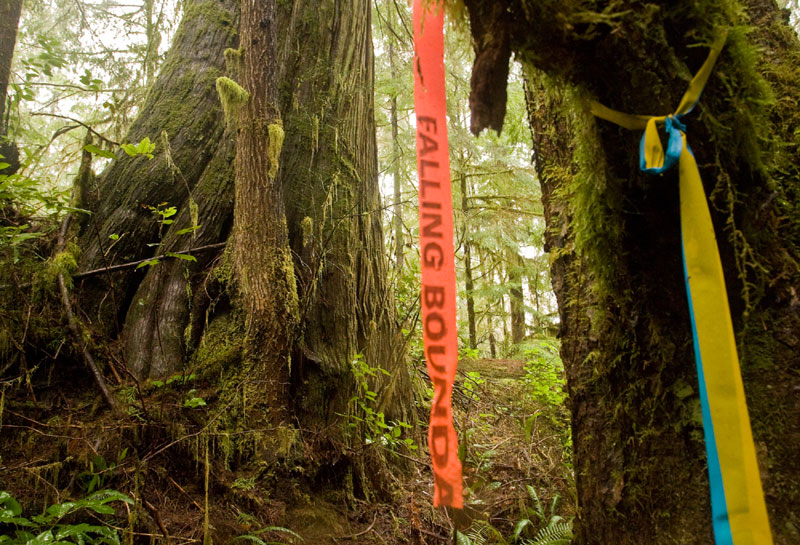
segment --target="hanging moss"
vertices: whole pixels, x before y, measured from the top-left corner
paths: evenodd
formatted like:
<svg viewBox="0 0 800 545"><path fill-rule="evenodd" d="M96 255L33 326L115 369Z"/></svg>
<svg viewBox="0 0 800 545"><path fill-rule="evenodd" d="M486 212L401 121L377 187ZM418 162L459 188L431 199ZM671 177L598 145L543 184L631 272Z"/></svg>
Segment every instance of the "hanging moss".
<svg viewBox="0 0 800 545"><path fill-rule="evenodd" d="M278 121L269 125L268 128L269 139L268 150L269 170L268 174L270 179L274 179L277 174L279 163L279 157L284 141L285 135L282 123L278 119Z"/></svg>
<svg viewBox="0 0 800 545"><path fill-rule="evenodd" d="M242 106L248 102L251 94L230 78L224 76L216 78L216 88L220 98L227 123L231 125L235 122L240 110Z"/></svg>

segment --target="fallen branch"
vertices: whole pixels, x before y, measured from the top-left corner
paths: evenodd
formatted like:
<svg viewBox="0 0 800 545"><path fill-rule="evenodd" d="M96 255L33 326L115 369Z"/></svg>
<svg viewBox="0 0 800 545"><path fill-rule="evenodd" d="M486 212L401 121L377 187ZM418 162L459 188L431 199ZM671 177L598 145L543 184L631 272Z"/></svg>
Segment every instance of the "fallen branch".
<svg viewBox="0 0 800 545"><path fill-rule="evenodd" d="M195 252L210 250L224 247L228 243L222 242L174 252L167 254L163 254L136 261L115 265L78 273L72 275L72 279L80 279L101 274L113 272L126 269L137 266L144 263L158 259L165 259L171 257L169 254L182 255L186 255Z"/></svg>
<svg viewBox="0 0 800 545"><path fill-rule="evenodd" d="M99 389L105 400L111 409L116 411L117 407L116 401L110 392L105 380L87 347L80 330L77 319L75 318L64 278L63 272L59 271L58 276L58 280L62 303L68 322L68 326L76 344L80 349L85 363L92 374ZM63 252L66 246L66 234L68 230L71 219L71 215L67 215L62 222L61 228L59 232L57 253Z"/></svg>
<svg viewBox="0 0 800 545"><path fill-rule="evenodd" d="M196 252L205 251L214 249L223 248L227 243L221 242L184 250L172 252L168 254L163 254L136 261L119 264L77 273L71 276L73 280L114 272L131 268L150 261L171 258L175 255L187 255ZM17 289L29 287L33 284L31 283L13 285L11 284L0 285L0 289L7 289L12 288Z"/></svg>

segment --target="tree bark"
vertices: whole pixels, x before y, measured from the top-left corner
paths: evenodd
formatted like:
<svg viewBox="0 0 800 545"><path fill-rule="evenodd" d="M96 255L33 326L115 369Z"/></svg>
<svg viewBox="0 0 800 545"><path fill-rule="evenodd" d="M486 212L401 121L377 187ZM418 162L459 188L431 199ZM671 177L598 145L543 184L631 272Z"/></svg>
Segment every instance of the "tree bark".
<svg viewBox="0 0 800 545"><path fill-rule="evenodd" d="M576 544L713 543L709 499L689 318L682 275L676 171L654 179L638 172L638 135L590 116L589 98L624 112L661 115L675 110L690 77L704 61L711 38L722 26L733 29L696 110L687 117L689 141L699 164L712 209L739 347L742 370L775 543L796 543L800 521L797 460L800 435L799 361L800 301L795 290L800 280L800 211L797 204L798 142L796 132L800 46L772 1L752 0L732 4L681 2L659 7L631 2L617 4L615 13L592 13L591 5L547 4L467 0L475 44L485 44L480 29L507 35L529 78L528 96L536 165L541 180L547 227L546 242L554 257L550 273L560 308L562 353L568 380L579 510Z"/></svg>
<svg viewBox="0 0 800 545"><path fill-rule="evenodd" d="M378 186L373 97L374 63L371 36L371 2L358 0L348 3L296 0L286 17L281 76L281 104L287 133L280 174L287 191L286 211L291 245L295 258L303 335L297 345L293 368L293 385L300 421L338 444L345 440L341 421L356 387L351 368L359 353L368 366L384 368L391 376L378 373L372 389L380 394L379 408L390 419L412 420L409 410L410 384L400 331L395 318L383 237Z"/></svg>
<svg viewBox="0 0 800 545"><path fill-rule="evenodd" d="M289 392L291 349L298 320L298 306L294 271L287 232L282 185L285 179L277 178L278 163L284 135L278 103L277 70L277 44L278 20L275 0L243 0L241 4L241 84L250 97L239 109L236 154L236 172L233 238L233 260L235 280L240 293L238 304L246 312L244 352L240 373L243 396L264 408L271 423L277 424L289 417Z"/></svg>
<svg viewBox="0 0 800 545"><path fill-rule="evenodd" d="M4 0L0 6L0 136L5 136L7 133L6 110L7 91L10 80L10 74L22 4L22 0Z"/></svg>
<svg viewBox="0 0 800 545"><path fill-rule="evenodd" d="M6 110L8 86L10 82L11 67L21 12L22 0L4 0L0 5L0 153L3 157L0 161L9 163L9 167L3 170L2 174L13 174L19 167L19 152L15 144L7 141L8 129L8 117L10 113Z"/></svg>
<svg viewBox="0 0 800 545"><path fill-rule="evenodd" d="M521 257L514 251L509 251L508 256L507 267L509 278L509 288L510 311L511 331L512 345L518 345L523 341L526 335L526 329L524 303L524 294L522 286L522 275L524 264Z"/></svg>

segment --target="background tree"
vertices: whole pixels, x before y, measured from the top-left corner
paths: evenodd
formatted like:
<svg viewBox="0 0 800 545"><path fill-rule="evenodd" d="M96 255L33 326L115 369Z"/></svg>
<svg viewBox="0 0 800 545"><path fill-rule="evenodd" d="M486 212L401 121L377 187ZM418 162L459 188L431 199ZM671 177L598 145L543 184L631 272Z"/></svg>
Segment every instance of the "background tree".
<svg viewBox="0 0 800 545"><path fill-rule="evenodd" d="M561 316L562 354L568 378L580 518L577 543L631 543L712 542L708 494L689 321L681 272L676 171L655 179L638 172L638 135L591 117L589 98L624 112L654 114L674 111L690 77L705 59L708 45L721 28L731 27L726 46L696 110L688 118L688 135L709 194L735 323L745 386L776 543L788 544L798 539L796 443L785 438L798 436L798 321L796 289L798 273L797 147L798 41L774 3L757 0L717 3L678 2L663 7L627 1L602 8L596 3L539 4L466 0L478 60L513 50L525 67L535 155L548 225L547 242L553 259L552 276ZM492 112L496 95L480 90L496 84L483 63L475 62L471 105Z"/></svg>
<svg viewBox="0 0 800 545"><path fill-rule="evenodd" d="M8 113L6 108L8 84L10 79L11 65L16 42L17 32L22 4L22 0L10 0L0 5L0 153L11 168L4 173L8 174L11 170L16 171L18 158L18 150L5 140L8 133Z"/></svg>

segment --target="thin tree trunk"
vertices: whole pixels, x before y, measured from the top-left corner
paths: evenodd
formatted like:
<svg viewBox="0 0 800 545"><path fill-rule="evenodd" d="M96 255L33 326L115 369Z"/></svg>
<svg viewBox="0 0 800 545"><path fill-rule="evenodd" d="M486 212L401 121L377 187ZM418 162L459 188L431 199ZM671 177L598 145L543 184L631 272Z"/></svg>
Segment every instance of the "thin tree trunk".
<svg viewBox="0 0 800 545"><path fill-rule="evenodd" d="M494 321L490 313L487 317L487 324L489 331L490 357L494 359L497 355L496 337L494 333Z"/></svg>
<svg viewBox="0 0 800 545"><path fill-rule="evenodd" d="M10 74L22 4L22 0L3 0L0 4L0 136L5 136L7 132L6 109L7 90L10 80Z"/></svg>
<svg viewBox="0 0 800 545"><path fill-rule="evenodd" d="M508 255L508 260L507 267L509 278L509 284L510 288L509 292L510 308L511 336L513 345L519 344L524 340L526 333L526 329L524 305L524 295L522 285L522 273L524 266L522 259L516 252L512 251Z"/></svg>
<svg viewBox="0 0 800 545"><path fill-rule="evenodd" d="M397 96L393 93L390 103L391 132L392 136L392 154L393 198L393 221L395 244L395 270L397 275L402 273L404 261L404 242L402 212L402 188L400 170L400 149L398 139L398 111ZM390 38L389 48L390 72L392 80L396 80L397 76L395 62L394 43Z"/></svg>
<svg viewBox="0 0 800 545"><path fill-rule="evenodd" d="M535 335L539 334L541 329L541 321L542 313L539 289L539 263L535 259L532 273L528 275L528 284L533 304L533 320L531 325L534 336Z"/></svg>
<svg viewBox="0 0 800 545"><path fill-rule="evenodd" d="M463 240L465 272L465 295L467 308L469 340L469 347L473 350L477 348L477 335L475 311L474 296L474 284L471 254L472 247L470 239L468 215L469 203L467 191L468 187L465 174L462 170L460 177L461 204L463 219L464 231Z"/></svg>
<svg viewBox="0 0 800 545"><path fill-rule="evenodd" d="M3 157L0 161L10 164L1 173L7 175L15 173L19 167L19 151L14 143L6 141L8 130L10 112L6 111L7 99L7 91L10 80L10 74L21 12L22 0L3 0L0 4L0 153Z"/></svg>
<svg viewBox="0 0 800 545"><path fill-rule="evenodd" d="M278 104L277 77L277 40L278 24L275 0L243 0L241 4L241 85L249 94L249 99L239 109L236 154L236 171L233 240L233 261L236 283L239 289L239 305L246 311L244 355L240 373L244 397L262 405L272 423L277 424L289 416L289 386L291 349L298 320L298 308L294 270L287 232L282 185L277 177L278 163L284 135Z"/></svg>

